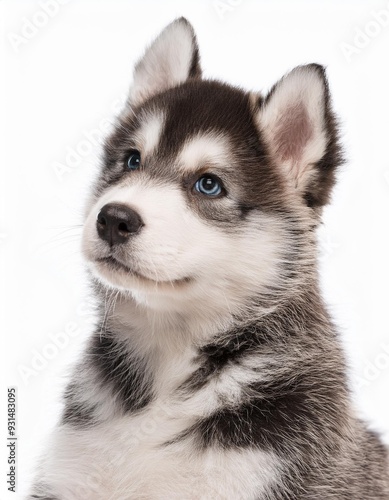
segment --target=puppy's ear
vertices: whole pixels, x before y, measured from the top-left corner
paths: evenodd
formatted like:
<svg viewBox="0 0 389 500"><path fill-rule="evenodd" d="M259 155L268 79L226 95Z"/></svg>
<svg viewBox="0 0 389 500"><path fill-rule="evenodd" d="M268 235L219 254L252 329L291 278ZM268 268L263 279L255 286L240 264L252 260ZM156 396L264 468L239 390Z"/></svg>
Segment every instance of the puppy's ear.
<svg viewBox="0 0 389 500"><path fill-rule="evenodd" d="M195 34L192 26L185 18L181 17L167 26L147 49L144 55L138 62L135 67L132 87L130 91L129 102L130 106L136 106L156 94L178 85L190 78L201 78L201 72L198 47Z"/></svg>
<svg viewBox="0 0 389 500"><path fill-rule="evenodd" d="M330 97L324 67L314 64L297 67L279 81L260 104L256 112L257 124L266 143L272 158L304 200L307 205L313 207L320 207L328 202L331 189L335 181L335 170L342 161L341 151L338 142L338 136L336 120L331 110Z"/></svg>

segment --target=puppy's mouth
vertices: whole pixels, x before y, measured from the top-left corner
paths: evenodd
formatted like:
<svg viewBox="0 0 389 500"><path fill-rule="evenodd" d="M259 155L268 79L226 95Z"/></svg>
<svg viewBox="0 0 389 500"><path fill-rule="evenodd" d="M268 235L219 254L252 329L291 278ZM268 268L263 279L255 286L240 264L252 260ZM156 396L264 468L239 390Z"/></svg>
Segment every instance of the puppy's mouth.
<svg viewBox="0 0 389 500"><path fill-rule="evenodd" d="M183 285L188 283L192 281L191 277L187 277L180 279L172 280L168 281L154 280L145 276L132 268L122 263L112 256L108 256L102 258L96 259L95 263L101 264L107 266L110 271L114 271L118 272L125 273L142 281L150 284L167 285L173 286L174 285Z"/></svg>

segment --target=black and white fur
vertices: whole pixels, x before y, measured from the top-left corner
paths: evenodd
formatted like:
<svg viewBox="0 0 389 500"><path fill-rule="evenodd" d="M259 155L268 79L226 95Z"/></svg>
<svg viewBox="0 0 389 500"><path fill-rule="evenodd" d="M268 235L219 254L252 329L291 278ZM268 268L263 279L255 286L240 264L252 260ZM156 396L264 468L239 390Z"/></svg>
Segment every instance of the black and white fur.
<svg viewBox="0 0 389 500"><path fill-rule="evenodd" d="M64 413L41 464L31 498L50 500L126 500L135 499L382 500L389 498L388 450L355 414L350 399L343 354L335 328L318 291L316 230L323 206L327 203L342 157L324 69L316 64L297 67L275 85L267 96L246 92L223 83L202 79L198 48L192 27L183 17L170 24L151 45L136 66L129 100L106 144L102 168L88 204L83 239L83 251L88 262L101 321L82 356L66 392ZM108 243L99 236L97 216L108 203L131 208L143 223L124 243ZM220 196L210 197L195 191L196 180L209 173L218 177L224 187ZM126 160L135 149L141 156L140 169L129 171Z"/></svg>

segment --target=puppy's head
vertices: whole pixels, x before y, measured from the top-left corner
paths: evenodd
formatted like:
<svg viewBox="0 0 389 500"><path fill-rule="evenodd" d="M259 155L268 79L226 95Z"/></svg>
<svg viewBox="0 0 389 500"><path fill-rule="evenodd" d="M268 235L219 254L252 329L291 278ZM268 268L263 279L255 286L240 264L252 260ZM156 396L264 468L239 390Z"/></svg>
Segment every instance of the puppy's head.
<svg viewBox="0 0 389 500"><path fill-rule="evenodd" d="M130 292L137 300L166 309L206 299L210 303L232 308L250 297L277 297L307 277L312 250L312 230L322 207L328 200L336 169L340 159L334 119L330 108L328 88L323 68L317 65L302 66L295 69L276 84L266 97L241 90L219 82L202 79L197 43L192 27L185 19L177 19L162 32L135 67L134 79L127 105L105 145L104 163L89 206L83 238L84 253L95 274L105 285Z"/></svg>

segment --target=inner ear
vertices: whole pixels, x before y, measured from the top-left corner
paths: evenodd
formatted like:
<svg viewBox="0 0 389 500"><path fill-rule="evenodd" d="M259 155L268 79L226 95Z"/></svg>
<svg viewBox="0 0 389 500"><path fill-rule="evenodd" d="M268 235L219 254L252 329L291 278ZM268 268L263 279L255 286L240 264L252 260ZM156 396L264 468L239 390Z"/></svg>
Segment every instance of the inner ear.
<svg viewBox="0 0 389 500"><path fill-rule="evenodd" d="M181 17L167 26L147 49L144 55L135 66L133 84L130 91L129 102L130 106L136 106L158 93L180 84L192 78L201 78L201 73L199 52L194 29L185 18Z"/></svg>
<svg viewBox="0 0 389 500"><path fill-rule="evenodd" d="M307 111L302 102L287 107L283 116L276 127L275 132L274 140L277 145L277 152L282 162L290 161L291 165L298 165L299 161L303 156L305 146L307 145L313 134L313 127Z"/></svg>
<svg viewBox="0 0 389 500"><path fill-rule="evenodd" d="M279 81L260 103L259 108L256 112L256 121L274 162L293 186L304 199L315 200L316 205L323 204L327 201L329 192L334 180L334 171L340 162L339 147L337 141L337 129L335 120L330 107L329 92L324 70L321 66L314 64L297 67Z"/></svg>

